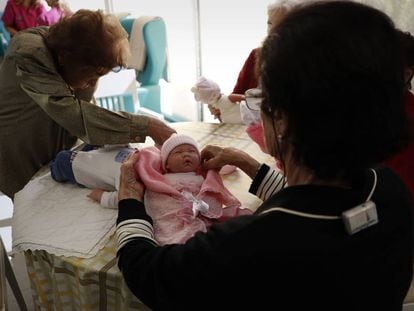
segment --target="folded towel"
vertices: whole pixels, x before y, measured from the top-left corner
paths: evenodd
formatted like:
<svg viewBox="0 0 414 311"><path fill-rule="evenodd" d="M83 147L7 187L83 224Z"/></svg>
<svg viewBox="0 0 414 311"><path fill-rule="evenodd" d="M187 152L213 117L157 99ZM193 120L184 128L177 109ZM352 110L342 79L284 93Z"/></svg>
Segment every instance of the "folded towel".
<svg viewBox="0 0 414 311"><path fill-rule="evenodd" d="M106 243L114 231L117 214L117 210L103 208L97 203L86 197L90 190L74 184L58 183L51 178L50 172L30 181L24 188L15 195L14 202L14 212L12 220L13 252L18 252L28 250L44 250L52 254L63 256L73 256L83 258L93 257Z"/></svg>
<svg viewBox="0 0 414 311"><path fill-rule="evenodd" d="M146 59L146 50L143 32L144 25L150 21L157 18L156 16L142 16L134 20L132 27L129 41L131 53L131 56L126 67L140 71L144 70Z"/></svg>

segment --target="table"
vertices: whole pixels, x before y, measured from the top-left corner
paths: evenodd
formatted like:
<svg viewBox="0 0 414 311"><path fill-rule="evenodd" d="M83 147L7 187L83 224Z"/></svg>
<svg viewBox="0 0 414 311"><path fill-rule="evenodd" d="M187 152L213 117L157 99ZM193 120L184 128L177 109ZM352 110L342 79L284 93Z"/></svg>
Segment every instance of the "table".
<svg viewBox="0 0 414 311"><path fill-rule="evenodd" d="M41 250L26 251L25 255L28 272L33 292L35 309L43 310L148 310L129 290L125 284L122 275L117 266L115 240L113 236L104 248L100 250L96 256L86 259L70 257L56 256ZM232 124L192 122L171 123L178 133L191 135L198 143L200 147L210 144L235 147L243 150L253 156L260 162L264 162L273 165L274 161L270 156L261 152L259 148L245 133L245 126ZM222 178L226 187L241 201L243 206L254 210L261 204L261 200L247 192L250 185L250 177L239 170Z"/></svg>
<svg viewBox="0 0 414 311"><path fill-rule="evenodd" d="M10 262L9 257L4 246L2 239L0 235L0 310L7 310L7 301L6 282L6 278L10 286L11 291L12 291L17 302L19 306L21 311L27 311L27 307L25 302L20 288L18 284L17 280Z"/></svg>

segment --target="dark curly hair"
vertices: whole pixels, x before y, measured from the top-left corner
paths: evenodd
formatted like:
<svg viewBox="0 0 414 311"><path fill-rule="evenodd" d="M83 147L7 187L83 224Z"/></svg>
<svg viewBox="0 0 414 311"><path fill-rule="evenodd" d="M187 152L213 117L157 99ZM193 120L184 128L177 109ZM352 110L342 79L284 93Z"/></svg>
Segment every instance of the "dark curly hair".
<svg viewBox="0 0 414 311"><path fill-rule="evenodd" d="M312 170L315 176L324 179L343 178L348 179L365 169L381 162L390 155L400 150L408 141L408 123L404 110L404 69L397 32L391 20L383 13L371 7L351 1L321 1L299 5L291 10L283 20L274 28L265 41L261 53L261 76L265 100L262 106L262 112L268 116L274 117L276 112L282 112L288 119L288 133L284 138L289 140L293 148L293 157L296 162Z"/></svg>

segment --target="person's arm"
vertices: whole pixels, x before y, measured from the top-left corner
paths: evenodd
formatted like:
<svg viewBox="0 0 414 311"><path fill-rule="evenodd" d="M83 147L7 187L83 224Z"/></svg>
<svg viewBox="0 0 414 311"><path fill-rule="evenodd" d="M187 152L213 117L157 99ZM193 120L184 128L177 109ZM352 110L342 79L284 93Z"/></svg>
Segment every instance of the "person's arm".
<svg viewBox="0 0 414 311"><path fill-rule="evenodd" d="M275 193L283 189L286 183L283 175L278 171L269 167L265 164L261 164L247 153L233 147L223 148L217 146L207 145L201 152L201 157L203 161L203 169L207 170L210 169L219 169L225 165L232 165L236 166L246 173L253 181L249 190L251 193L257 196L264 201Z"/></svg>
<svg viewBox="0 0 414 311"><path fill-rule="evenodd" d="M12 7L14 5L8 1L5 8L2 16L2 20L6 30L9 32L11 37L12 37L19 31L13 26L14 24L16 16Z"/></svg>
<svg viewBox="0 0 414 311"><path fill-rule="evenodd" d="M245 98L244 94L239 94L233 93L229 95L228 94L228 99L233 103L239 103L244 100L245 100Z"/></svg>
<svg viewBox="0 0 414 311"><path fill-rule="evenodd" d="M131 292L150 308L155 309L170 309L185 310L193 309L192 299L188 300L187 295L198 301L202 300L211 289L211 285L219 281L225 274L223 270L223 262L229 262L234 258L234 254L245 248L245 242L236 245L234 236L246 223L254 220L253 218L239 217L234 218L205 233L199 232L184 244L173 244L162 246L158 246L154 238L154 232L152 220L146 212L142 201L144 190L143 184L136 181L133 167L138 156L133 154L122 164L121 169L119 192L119 204L116 234L117 238L117 247L118 266ZM232 265L233 271L240 271L245 268L245 263L240 261ZM182 293L187 293L183 297Z"/></svg>
<svg viewBox="0 0 414 311"><path fill-rule="evenodd" d="M121 166L121 171L118 195L118 206L119 210L118 214L116 234L117 234L118 248L118 257L122 249L131 239L136 238L149 243L152 245L158 245L154 238L154 233L152 219L146 212L143 202L144 192L145 189L143 184L137 180L135 173L134 166L139 157L139 153L131 153Z"/></svg>
<svg viewBox="0 0 414 311"><path fill-rule="evenodd" d="M156 143L161 145L175 131L162 121L151 117L123 112L115 112L104 109L85 101L76 98L63 79L53 68L48 68L49 63L41 64L38 60L31 58L30 54L39 55L39 47L35 45L32 52L28 46L26 53L20 52L15 54L17 68L22 89L56 122L73 135L92 145L114 144L145 141L146 136L150 136Z"/></svg>
<svg viewBox="0 0 414 311"><path fill-rule="evenodd" d="M218 119L221 123L222 122L221 118L220 114L221 115L220 109L216 108L214 105L210 104L209 103L208 108L212 116L213 114L214 118L214 119Z"/></svg>
<svg viewBox="0 0 414 311"><path fill-rule="evenodd" d="M278 171L269 167L265 164L262 164L258 170L256 175L252 182L252 183L249 189L249 192L259 197L262 201L266 200L276 193L283 189L286 185L286 180L282 174Z"/></svg>
<svg viewBox="0 0 414 311"><path fill-rule="evenodd" d="M242 170L253 180L256 174L259 169L261 164L256 160L248 154L238 149L230 147L224 148L218 146L208 145L201 150L201 158L203 161L203 170L215 169L219 169L225 165L233 165L238 167Z"/></svg>
<svg viewBox="0 0 414 311"><path fill-rule="evenodd" d="M13 37L18 31L18 30L11 26L6 26L5 24L5 29L10 33L10 37Z"/></svg>

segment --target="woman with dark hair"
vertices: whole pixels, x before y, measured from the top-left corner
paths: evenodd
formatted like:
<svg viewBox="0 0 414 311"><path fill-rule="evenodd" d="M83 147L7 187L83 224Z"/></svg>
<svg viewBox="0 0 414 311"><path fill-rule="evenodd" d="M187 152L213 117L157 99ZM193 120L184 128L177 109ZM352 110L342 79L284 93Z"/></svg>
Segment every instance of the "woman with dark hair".
<svg viewBox="0 0 414 311"><path fill-rule="evenodd" d="M288 186L271 196L250 216L241 216L213 226L205 233L197 234L183 245L158 246L153 237L152 220L145 212L143 200L144 186L136 179L132 167L137 156L133 156L121 166L119 214L117 229L119 266L131 291L151 308L158 310L212 310L216 309L249 310L401 310L413 273L412 202L404 184L391 170L381 167L379 163L408 143L408 129L404 109L404 72L397 32L392 22L384 13L365 5L350 1L323 1L304 4L293 8L270 33L263 45L261 59L261 75L264 98L261 107L266 143L269 153L281 162ZM272 170L251 161L240 151L209 147L202 152L206 168L219 167L224 164L238 165L254 178L251 190L265 192ZM237 159L228 156L241 155Z"/></svg>
<svg viewBox="0 0 414 311"><path fill-rule="evenodd" d="M12 198L16 192L20 190L41 167L53 159L59 151L73 147L78 138L91 145L114 144L145 141L146 136L152 137L157 144L161 144L175 131L158 119L122 112L113 112L99 107L90 102L98 79L116 67L125 66L129 52L127 35L116 17L112 15L106 15L99 11L80 10L69 18L60 21L49 28L45 26L30 29L18 33L11 42L0 70L0 191Z"/></svg>

